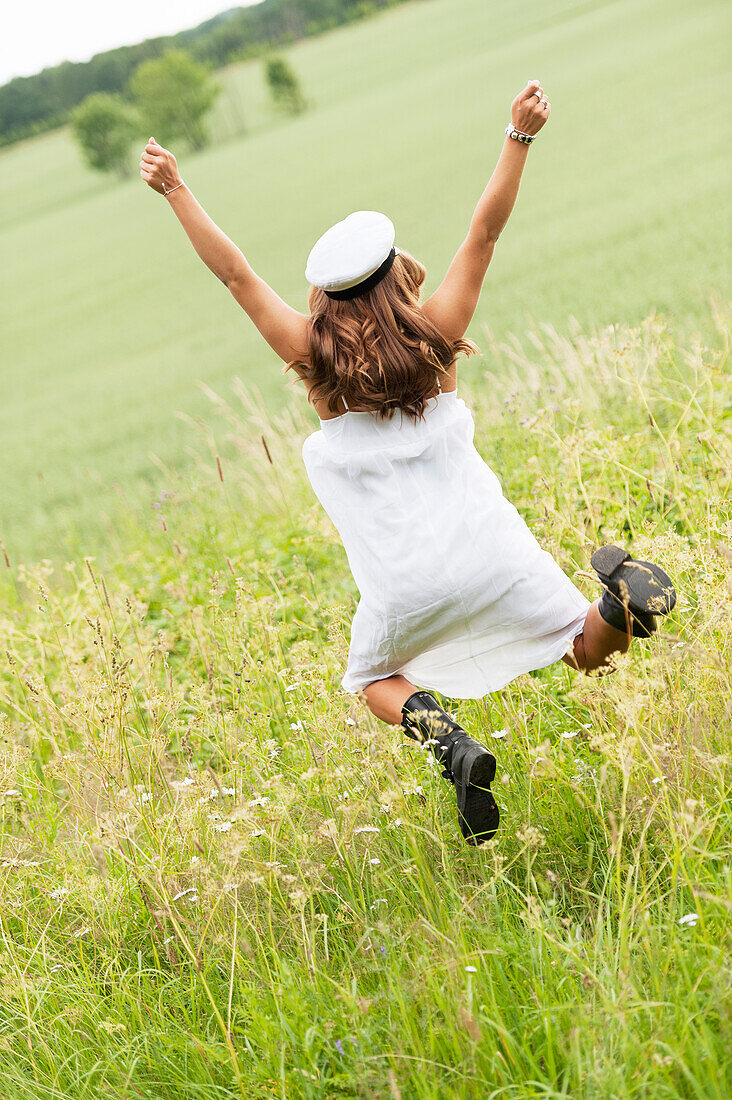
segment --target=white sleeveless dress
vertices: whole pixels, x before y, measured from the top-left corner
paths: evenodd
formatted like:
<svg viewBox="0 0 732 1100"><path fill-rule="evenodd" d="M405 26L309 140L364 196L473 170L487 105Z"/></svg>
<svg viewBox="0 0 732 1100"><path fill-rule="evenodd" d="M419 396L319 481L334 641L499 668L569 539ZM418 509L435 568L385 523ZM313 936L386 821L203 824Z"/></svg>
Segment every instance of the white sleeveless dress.
<svg viewBox="0 0 732 1100"><path fill-rule="evenodd" d="M513 505L503 495L499 480L474 448L474 416L453 390L429 399L423 422L396 413L391 419L379 420L371 413L351 411L325 422L303 442L303 458L312 488L340 534L361 599L352 622L348 666L341 685L347 692L357 692L375 680L399 673L418 686L456 698L477 698L501 688L520 674L559 661L581 630L590 604L547 551L543 551Z"/></svg>

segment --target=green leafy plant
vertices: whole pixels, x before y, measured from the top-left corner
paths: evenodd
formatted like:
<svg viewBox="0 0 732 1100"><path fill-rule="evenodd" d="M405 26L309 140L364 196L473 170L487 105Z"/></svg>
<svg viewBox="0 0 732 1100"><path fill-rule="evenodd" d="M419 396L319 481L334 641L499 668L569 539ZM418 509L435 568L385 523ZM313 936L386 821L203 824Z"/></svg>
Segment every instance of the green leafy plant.
<svg viewBox="0 0 732 1100"><path fill-rule="evenodd" d="M147 130L167 145L183 137L196 151L206 146L210 138L205 118L221 90L220 84L211 78L208 69L182 50L170 50L160 58L143 62L134 72L130 81L130 90L136 101Z"/></svg>
<svg viewBox="0 0 732 1100"><path fill-rule="evenodd" d="M74 111L72 117L72 132L81 149L85 161L96 171L115 172L123 178L132 174L129 153L132 142L139 136L141 123L136 110L119 96L105 93L96 93L86 98Z"/></svg>
<svg viewBox="0 0 732 1100"><path fill-rule="evenodd" d="M267 58L265 62L265 77L274 103L285 112L295 115L303 112L307 105L297 74L285 57L275 54Z"/></svg>

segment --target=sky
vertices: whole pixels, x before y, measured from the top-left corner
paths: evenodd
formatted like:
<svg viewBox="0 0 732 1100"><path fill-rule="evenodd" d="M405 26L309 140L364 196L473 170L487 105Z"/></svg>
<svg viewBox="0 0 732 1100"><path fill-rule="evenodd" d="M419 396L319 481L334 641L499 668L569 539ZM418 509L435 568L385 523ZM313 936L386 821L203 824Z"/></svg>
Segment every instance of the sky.
<svg viewBox="0 0 732 1100"><path fill-rule="evenodd" d="M18 0L3 5L3 14L0 20L0 86L16 76L31 75L65 60L86 62L95 54L122 45L134 44L146 38L173 33L192 27L216 14L237 6L248 6L258 0L111 0L65 0Z"/></svg>

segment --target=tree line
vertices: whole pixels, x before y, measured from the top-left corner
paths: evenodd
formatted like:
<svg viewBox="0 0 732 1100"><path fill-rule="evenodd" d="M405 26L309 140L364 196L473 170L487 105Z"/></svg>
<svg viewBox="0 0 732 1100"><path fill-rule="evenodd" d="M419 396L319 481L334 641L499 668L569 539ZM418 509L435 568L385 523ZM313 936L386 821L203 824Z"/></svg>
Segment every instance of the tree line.
<svg viewBox="0 0 732 1100"><path fill-rule="evenodd" d="M0 145L6 145L35 133L55 128L68 122L73 109L93 93L110 93L130 98L130 79L141 64L181 48L210 71L234 60L242 60L328 29L360 19L405 0L263 0L254 7L230 9L194 28L169 36L160 37L97 54L88 62L65 62L28 77L17 77L0 88Z"/></svg>

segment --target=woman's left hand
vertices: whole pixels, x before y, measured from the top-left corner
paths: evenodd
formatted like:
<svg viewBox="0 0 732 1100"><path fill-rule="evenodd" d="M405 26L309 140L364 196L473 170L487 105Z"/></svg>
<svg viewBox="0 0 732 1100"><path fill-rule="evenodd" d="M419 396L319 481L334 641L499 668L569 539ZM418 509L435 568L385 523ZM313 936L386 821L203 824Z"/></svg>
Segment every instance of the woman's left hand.
<svg viewBox="0 0 732 1100"><path fill-rule="evenodd" d="M172 153L161 146L151 137L141 156L140 165L140 174L143 180L153 189L161 194L171 190L182 182L178 170L176 158Z"/></svg>
<svg viewBox="0 0 732 1100"><path fill-rule="evenodd" d="M545 124L551 111L551 106L540 82L536 81L530 81L526 88L516 97L512 104L511 111L511 122L516 129L531 136L536 135Z"/></svg>

